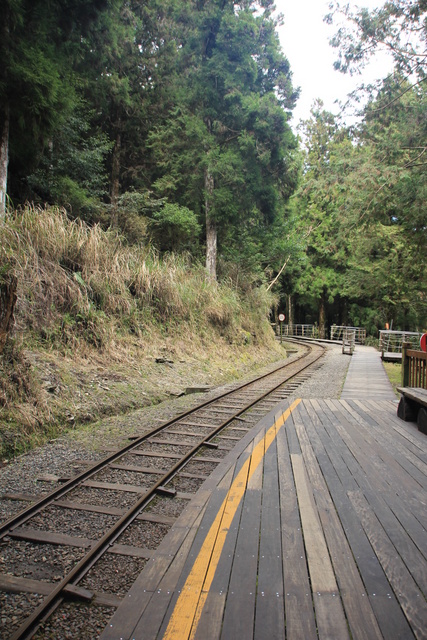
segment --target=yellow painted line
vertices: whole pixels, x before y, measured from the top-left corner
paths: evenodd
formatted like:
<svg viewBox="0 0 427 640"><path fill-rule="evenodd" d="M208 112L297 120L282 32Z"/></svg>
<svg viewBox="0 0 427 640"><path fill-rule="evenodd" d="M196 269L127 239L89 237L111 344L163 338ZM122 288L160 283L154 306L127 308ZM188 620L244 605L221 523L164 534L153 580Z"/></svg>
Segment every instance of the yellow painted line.
<svg viewBox="0 0 427 640"><path fill-rule="evenodd" d="M276 437L279 431L301 400L297 399L274 423L268 430L263 438L254 448L250 457L246 460L231 486L209 530L189 575L179 596L164 636L162 640L187 640L194 637L208 593L212 583L225 542L226 536L238 507L242 499L248 482L261 462L266 452Z"/></svg>

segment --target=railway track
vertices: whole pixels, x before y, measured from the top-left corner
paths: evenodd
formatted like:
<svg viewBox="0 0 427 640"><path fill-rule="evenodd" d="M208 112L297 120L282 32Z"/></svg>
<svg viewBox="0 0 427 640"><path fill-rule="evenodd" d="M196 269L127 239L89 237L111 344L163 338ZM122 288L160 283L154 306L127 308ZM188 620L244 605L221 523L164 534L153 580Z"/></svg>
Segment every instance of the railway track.
<svg viewBox="0 0 427 640"><path fill-rule="evenodd" d="M60 478L58 488L34 502L0 526L0 608L16 612L4 618L7 628L0 628L0 637L15 640L26 638L96 638L173 523L212 471L242 437L279 402L291 394L318 366L324 347L304 344L305 353L290 363L201 404L158 426L70 478ZM79 615L84 624L77 637L72 621L73 615ZM9 495L9 499L32 500L31 496Z"/></svg>

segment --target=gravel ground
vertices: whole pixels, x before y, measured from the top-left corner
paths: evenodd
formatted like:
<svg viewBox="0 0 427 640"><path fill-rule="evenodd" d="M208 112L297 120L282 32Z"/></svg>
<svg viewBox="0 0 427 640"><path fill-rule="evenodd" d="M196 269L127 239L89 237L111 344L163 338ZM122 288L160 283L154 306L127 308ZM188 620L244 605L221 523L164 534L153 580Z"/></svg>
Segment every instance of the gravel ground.
<svg viewBox="0 0 427 640"><path fill-rule="evenodd" d="M289 397L290 401L299 398L306 399L339 398L342 390L349 365L352 357L342 353L341 346L327 345L327 350L321 361L322 365L314 374L311 378L298 387Z"/></svg>
<svg viewBox="0 0 427 640"><path fill-rule="evenodd" d="M110 554L105 554L88 573L78 585L95 592L100 591L107 593L113 594L120 597L124 597L132 585L147 563L147 559L122 556L112 559Z"/></svg>
<svg viewBox="0 0 427 640"><path fill-rule="evenodd" d="M160 421L181 413L190 402L188 398L163 403L158 407L134 412L127 417L111 418L91 427L93 434L85 438L70 434L24 456L0 470L0 496L5 493L24 493L40 495L50 490L54 483L39 480L43 475L52 474L61 477L71 476L81 470L83 461L89 464L104 457L102 446L110 447L114 443L118 447L131 435L139 434L158 425ZM59 580L66 569L77 561L83 550L40 545L17 541L14 548L0 554L0 570L35 579L50 579ZM114 610L108 607L93 607L67 602L39 632L36 637L45 640L49 638L96 639ZM300 385L288 398L339 398L351 357L342 355L340 347L330 346L322 358L321 365L310 379ZM118 557L113 560L106 558L85 577L84 587L124 595L146 563L145 559ZM117 539L118 543L155 549L171 527L149 522L135 522ZM7 594L1 594L0 637L9 637L26 609L38 596ZM123 494L111 490L103 491L88 487L81 487L73 492L72 498L88 503L116 506L116 501L123 508ZM75 513L55 513L55 507L51 507L52 521L70 518L69 534L84 536L91 534L86 522L101 515L84 514L78 519ZM180 498L159 497L152 501L148 511L162 515L178 516L189 502ZM170 484L185 493L196 492L204 481L193 478L183 478L177 475ZM21 501L0 500L0 521L6 519L24 505ZM169 466L170 459L151 457L133 456L137 465ZM216 464L193 461L185 471L196 473L211 472ZM228 451L206 449L200 455L222 459ZM21 550L25 549L28 562L24 571L14 554ZM163 451L162 445L146 442L142 448L148 452ZM220 392L218 388L208 394L195 396L192 402L196 403ZM117 471L117 479L129 480L129 472ZM126 498L131 505L139 496L131 492ZM173 440L192 439L184 434L174 435ZM188 447L174 447L178 454ZM129 464L133 460L129 457L120 461ZM116 429L120 422L120 438ZM244 436L242 432L236 431L236 436ZM140 472L134 477L141 479ZM82 614L75 617L76 610ZM32 526L37 527L37 519ZM235 385L226 385L228 389Z"/></svg>
<svg viewBox="0 0 427 640"><path fill-rule="evenodd" d="M65 602L63 606L53 614L52 618L45 624L41 627L39 632L34 636L35 640L93 640L98 637L108 622L114 612L114 608L104 607L93 607L78 603L69 603ZM81 614L76 616L76 611Z"/></svg>
<svg viewBox="0 0 427 640"><path fill-rule="evenodd" d="M12 463L0 469L0 495L7 493L26 493L39 496L48 492L51 488L50 483L42 482L38 479L45 474L53 474L61 477L75 475L81 468L81 460L85 461L89 464L104 457L105 453L99 450L102 446L110 444L109 436L112 430L113 417L98 423L96 430L93 426L91 437L80 438L80 434L71 433L42 447L22 456ZM308 398L339 398L350 361L350 356L341 354L341 346L330 345L322 359L322 365L315 373L311 379L305 382L288 397L292 400L297 397ZM159 424L159 420L165 420L183 411L190 403L189 396L166 402L159 406L136 411L127 418L130 426L126 427L126 418L122 416L116 419L120 424L120 432L123 439L136 432L135 425L139 425L139 432L148 430ZM22 503L9 500L0 500L0 521L5 520L23 507ZM162 452L162 445L146 442L143 448L148 451ZM204 455L223 457L227 452L215 452L211 450ZM204 396L207 398L218 393L218 388ZM200 401L203 397L199 394L193 398L192 402ZM188 448L175 447L177 454ZM228 384L224 388L235 386ZM93 489L88 493L97 493ZM115 444L120 447L121 442Z"/></svg>

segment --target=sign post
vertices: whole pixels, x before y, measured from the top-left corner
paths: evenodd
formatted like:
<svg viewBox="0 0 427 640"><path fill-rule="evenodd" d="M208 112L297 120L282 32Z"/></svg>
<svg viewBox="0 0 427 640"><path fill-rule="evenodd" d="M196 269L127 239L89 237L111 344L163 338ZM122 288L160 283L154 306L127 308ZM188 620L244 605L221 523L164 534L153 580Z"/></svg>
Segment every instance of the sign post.
<svg viewBox="0 0 427 640"><path fill-rule="evenodd" d="M285 316L282 312L278 317L280 324L280 342L282 345L282 329L284 319L285 321Z"/></svg>

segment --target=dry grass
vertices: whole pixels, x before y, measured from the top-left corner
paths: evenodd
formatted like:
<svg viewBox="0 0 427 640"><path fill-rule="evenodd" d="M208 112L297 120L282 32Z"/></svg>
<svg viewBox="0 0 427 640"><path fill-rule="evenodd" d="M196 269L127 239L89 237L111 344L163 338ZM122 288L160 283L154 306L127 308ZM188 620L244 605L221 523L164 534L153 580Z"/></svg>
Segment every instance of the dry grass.
<svg viewBox="0 0 427 640"><path fill-rule="evenodd" d="M3 454L22 451L30 440L37 442L69 424L70 413L76 421L96 419L100 404L97 395L93 403L74 402L67 390L92 395L91 387L82 392L75 379L79 370L94 367L100 370L121 368L119 377L134 378L122 373L126 367L146 379L151 368L147 365L164 352L188 362L194 357L191 367L200 375L218 353L225 363L236 361L236 371L246 367L245 357L252 365L264 350L279 355L267 319L274 298L262 288L246 287L243 293L232 281L220 284L211 281L202 266L192 264L189 256L169 255L161 259L149 246L130 246L114 231L105 232L97 225L91 227L81 221L70 220L64 211L55 207L39 208L28 206L7 216L0 224L0 273L13 272L18 281L14 336L9 345L9 356L0 357L0 435L3 440ZM128 397L126 392L103 403L98 413L123 411L135 405L135 389ZM48 353L55 359L60 391L46 392L52 377L44 378ZM222 378L220 361L215 363L217 379ZM70 361L75 365L75 371L67 378ZM233 369L231 364L225 367L230 377ZM153 402L165 396L153 394Z"/></svg>

